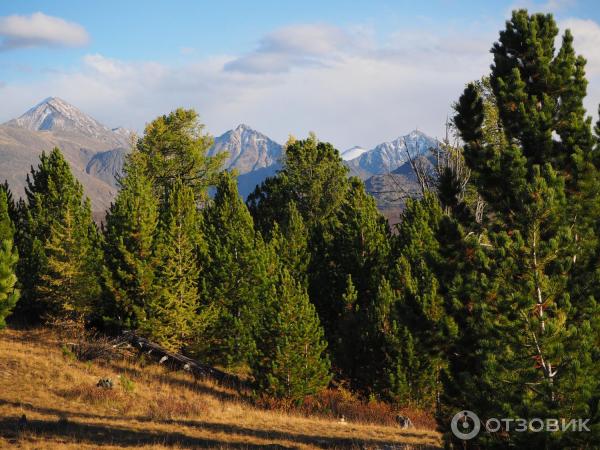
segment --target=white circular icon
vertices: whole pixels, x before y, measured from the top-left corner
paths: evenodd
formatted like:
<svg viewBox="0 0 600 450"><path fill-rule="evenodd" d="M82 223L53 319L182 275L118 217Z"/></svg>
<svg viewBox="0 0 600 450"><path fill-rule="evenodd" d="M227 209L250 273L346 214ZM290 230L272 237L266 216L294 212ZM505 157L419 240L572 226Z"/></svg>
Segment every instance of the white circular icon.
<svg viewBox="0 0 600 450"><path fill-rule="evenodd" d="M456 413L451 422L451 429L453 433L458 439L469 440L475 437L479 433L481 426L480 418L473 412L468 410L464 410ZM469 422L473 423L471 431L466 431L471 427Z"/></svg>

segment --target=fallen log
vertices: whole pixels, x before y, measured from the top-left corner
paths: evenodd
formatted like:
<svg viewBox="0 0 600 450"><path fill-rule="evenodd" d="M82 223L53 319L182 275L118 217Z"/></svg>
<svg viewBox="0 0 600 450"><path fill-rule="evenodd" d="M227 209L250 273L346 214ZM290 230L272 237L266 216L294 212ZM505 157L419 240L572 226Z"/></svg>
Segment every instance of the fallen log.
<svg viewBox="0 0 600 450"><path fill-rule="evenodd" d="M206 379L210 379L217 382L222 385L240 390L244 389L250 389L250 385L235 375L227 373L208 365L178 353L171 352L156 344L151 342L144 338L139 336L132 332L124 332L127 339L130 344L141 352L149 356L160 364L166 364L175 369L184 370L190 372L195 378Z"/></svg>

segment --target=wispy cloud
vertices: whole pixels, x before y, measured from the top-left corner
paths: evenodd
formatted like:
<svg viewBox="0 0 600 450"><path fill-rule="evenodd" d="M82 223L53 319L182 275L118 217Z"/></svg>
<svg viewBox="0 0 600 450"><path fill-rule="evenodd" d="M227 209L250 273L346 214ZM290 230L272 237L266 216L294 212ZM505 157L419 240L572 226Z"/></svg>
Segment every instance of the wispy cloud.
<svg viewBox="0 0 600 450"><path fill-rule="evenodd" d="M89 42L89 36L85 29L81 25L67 21L61 18L47 15L41 12L37 12L30 15L13 15L0 17L0 50L6 50L29 47L38 47L43 46L47 47L62 46L72 47L83 46Z"/></svg>
<svg viewBox="0 0 600 450"><path fill-rule="evenodd" d="M320 66L339 57L346 52L358 49L361 45L360 36L353 34L341 28L323 24L303 24L285 27L266 35L260 42L256 50L233 60L225 65L225 70L249 73L276 73L285 72L296 66Z"/></svg>

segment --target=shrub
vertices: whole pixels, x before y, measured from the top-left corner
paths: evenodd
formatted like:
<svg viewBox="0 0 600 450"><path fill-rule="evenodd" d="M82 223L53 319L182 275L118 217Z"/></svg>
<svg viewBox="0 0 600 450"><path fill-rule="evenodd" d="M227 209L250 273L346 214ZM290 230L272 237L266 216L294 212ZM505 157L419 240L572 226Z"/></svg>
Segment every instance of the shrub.
<svg viewBox="0 0 600 450"><path fill-rule="evenodd" d="M62 397L68 400L76 400L96 406L101 406L113 408L120 410L126 409L127 399L120 390L100 388L93 384L82 383L72 388L59 393Z"/></svg>
<svg viewBox="0 0 600 450"><path fill-rule="evenodd" d="M396 425L396 413L391 405L377 400L365 401L361 400L345 389L329 389L313 396L307 397L300 408L303 414L310 415L322 415L326 417L335 418L343 417L347 420L353 422L367 423L385 425Z"/></svg>
<svg viewBox="0 0 600 450"><path fill-rule="evenodd" d="M76 359L76 355L75 354L66 344L62 344L61 349L63 357L70 360L74 360Z"/></svg>
<svg viewBox="0 0 600 450"><path fill-rule="evenodd" d="M120 382L122 390L127 393L133 393L135 389L135 384L133 380L127 377L127 375L123 374L124 375L120 375Z"/></svg>
<svg viewBox="0 0 600 450"><path fill-rule="evenodd" d="M50 325L56 332L60 340L68 342L63 343L61 348L64 356L73 357L81 361L90 361L98 359L109 360L114 358L123 356L122 347L126 342L125 337L121 337L113 338L97 332L94 330L86 328L84 319L79 316L70 316L72 317L49 318L47 319Z"/></svg>

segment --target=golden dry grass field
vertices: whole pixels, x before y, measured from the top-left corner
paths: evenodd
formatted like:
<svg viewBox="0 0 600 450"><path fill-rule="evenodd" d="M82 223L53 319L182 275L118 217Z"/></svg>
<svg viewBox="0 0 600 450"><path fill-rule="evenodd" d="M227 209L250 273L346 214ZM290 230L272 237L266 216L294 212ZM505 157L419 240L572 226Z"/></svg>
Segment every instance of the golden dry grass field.
<svg viewBox="0 0 600 450"><path fill-rule="evenodd" d="M81 449L136 447L141 448L299 448L440 449L440 437L435 431L420 429L401 430L397 427L347 421L343 423L336 418L314 417L257 407L235 391L223 388L209 381L196 381L187 373L170 371L164 367L134 359L121 358L107 362L80 362L62 350L56 335L44 329L26 331L7 329L0 332L0 448ZM99 378L110 377L114 383L113 390L96 387ZM26 420L19 420L25 414Z"/></svg>

